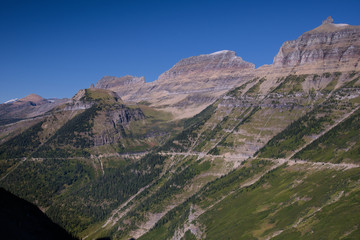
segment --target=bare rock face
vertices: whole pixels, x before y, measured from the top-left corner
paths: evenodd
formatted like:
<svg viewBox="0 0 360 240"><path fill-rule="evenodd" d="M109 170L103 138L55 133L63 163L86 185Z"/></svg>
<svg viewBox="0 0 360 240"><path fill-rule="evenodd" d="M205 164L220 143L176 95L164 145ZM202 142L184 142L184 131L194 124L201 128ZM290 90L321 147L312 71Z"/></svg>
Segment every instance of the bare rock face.
<svg viewBox="0 0 360 240"><path fill-rule="evenodd" d="M329 17L325 20L324 20L322 25L302 35L297 39L292 41L286 41L282 46L278 54L275 56L273 64L276 67L281 67L285 68L290 67L297 67L299 71L309 70L314 71L322 70L333 71L334 69L341 70L354 70L359 67L358 65L360 58L360 26L353 26L346 24L333 24L333 18Z"/></svg>
<svg viewBox="0 0 360 240"><path fill-rule="evenodd" d="M145 78L143 77L136 77L129 75L127 75L122 77L106 76L101 79L96 83L95 88L98 89L107 89L116 92L121 98L126 99L126 96L131 96L135 94L144 84L145 86Z"/></svg>
<svg viewBox="0 0 360 240"><path fill-rule="evenodd" d="M96 83L95 88L110 89L112 89L129 85L138 84L138 83L143 84L145 83L145 78L143 77L136 77L129 75L127 75L122 77L106 76L101 79Z"/></svg>
<svg viewBox="0 0 360 240"><path fill-rule="evenodd" d="M95 130L94 139L94 146L100 146L108 144L112 144L118 142L121 138L125 137L124 127L127 127L130 122L134 121L138 121L142 120L146 118L144 114L140 109L136 108L118 107L118 109L113 109L105 111L107 112L97 113L100 115L104 115L104 119L101 124L101 128Z"/></svg>

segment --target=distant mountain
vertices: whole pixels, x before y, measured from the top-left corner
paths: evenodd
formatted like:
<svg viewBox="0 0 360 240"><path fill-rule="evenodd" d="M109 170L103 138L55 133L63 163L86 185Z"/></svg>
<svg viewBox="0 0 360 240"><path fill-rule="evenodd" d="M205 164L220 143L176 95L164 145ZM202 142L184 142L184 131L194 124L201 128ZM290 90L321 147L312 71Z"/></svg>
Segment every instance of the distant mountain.
<svg viewBox="0 0 360 240"><path fill-rule="evenodd" d="M218 52L196 56L184 59L175 64L172 68L160 75L158 80L149 83L145 83L143 78L134 78L130 76L126 76L121 78L110 77L105 77L96 84L96 88L102 88L109 89L116 92L126 101L131 101L138 102L142 101L149 102L153 107L170 112L177 118L183 118L190 117L194 115L216 100L219 96L235 86L249 80L253 77L254 64L245 61L240 57L236 56L235 52L226 50Z"/></svg>
<svg viewBox="0 0 360 240"><path fill-rule="evenodd" d="M45 99L38 95L34 94L31 94L26 97L2 104L0 104L0 125L7 123L15 122L24 119L33 118L43 114L61 104L65 103L68 99Z"/></svg>
<svg viewBox="0 0 360 240"><path fill-rule="evenodd" d="M0 187L0 227L1 231L0 235L2 239L34 239L38 240L42 239L46 240L51 239L57 239L61 240L70 239L76 239L59 226L51 221L44 213L42 213L38 207L18 197Z"/></svg>

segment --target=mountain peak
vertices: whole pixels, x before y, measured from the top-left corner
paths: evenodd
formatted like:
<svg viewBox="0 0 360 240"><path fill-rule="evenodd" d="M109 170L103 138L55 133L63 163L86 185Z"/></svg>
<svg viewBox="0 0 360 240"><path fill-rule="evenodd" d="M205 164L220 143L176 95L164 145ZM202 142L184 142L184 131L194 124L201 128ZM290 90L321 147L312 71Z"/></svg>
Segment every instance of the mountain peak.
<svg viewBox="0 0 360 240"><path fill-rule="evenodd" d="M164 73L160 75L159 80L171 79L175 77L202 73L209 72L228 70L232 70L237 71L253 69L255 68L255 65L249 62L244 61L241 57L237 56L234 51L226 50L222 50L209 54L205 54L191 57L187 58L181 60L177 63L170 69Z"/></svg>
<svg viewBox="0 0 360 240"><path fill-rule="evenodd" d="M303 34L295 40L285 42L280 49L277 55L275 56L273 64L277 67L299 67L306 71L317 71L320 69L327 69L327 71L335 71L343 70L352 71L359 67L359 61L358 57L360 50L360 26L353 26L346 24L334 24L332 18L328 17L320 26Z"/></svg>
<svg viewBox="0 0 360 240"><path fill-rule="evenodd" d="M327 19L322 21L322 24L318 27L303 34L303 35L310 34L323 33L332 32L336 32L344 30L356 30L360 29L360 26L354 26L344 23L334 23L334 21L330 15Z"/></svg>
<svg viewBox="0 0 360 240"><path fill-rule="evenodd" d="M33 103L39 102L45 100L45 99L40 96L36 94L30 94L25 97L18 100L18 101L25 102L35 102Z"/></svg>
<svg viewBox="0 0 360 240"><path fill-rule="evenodd" d="M324 19L322 24L332 24L333 22L333 20L331 16L329 16L329 18L328 16L326 20L325 21Z"/></svg>

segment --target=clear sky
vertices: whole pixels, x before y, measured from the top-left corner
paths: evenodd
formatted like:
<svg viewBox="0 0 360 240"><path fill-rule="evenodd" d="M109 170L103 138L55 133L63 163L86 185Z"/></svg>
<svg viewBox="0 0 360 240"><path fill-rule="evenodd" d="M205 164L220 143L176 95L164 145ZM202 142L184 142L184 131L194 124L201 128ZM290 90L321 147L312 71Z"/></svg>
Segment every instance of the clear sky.
<svg viewBox="0 0 360 240"><path fill-rule="evenodd" d="M42 0L21 1L15 0L0 0L0 102L15 98L20 98L34 92L46 98L55 97L72 97L79 89L86 88L92 83L96 83L102 76L109 75L119 77L128 74L138 76L144 76L147 82L156 80L158 76L183 58L223 50L233 50L245 60L253 63L258 67L265 64L270 64L284 41L295 39L303 33L320 25L327 16L331 15L336 23L347 23L353 25L360 25L360 0L295 1L219 0L145 0L120 0L116 1L104 0Z"/></svg>

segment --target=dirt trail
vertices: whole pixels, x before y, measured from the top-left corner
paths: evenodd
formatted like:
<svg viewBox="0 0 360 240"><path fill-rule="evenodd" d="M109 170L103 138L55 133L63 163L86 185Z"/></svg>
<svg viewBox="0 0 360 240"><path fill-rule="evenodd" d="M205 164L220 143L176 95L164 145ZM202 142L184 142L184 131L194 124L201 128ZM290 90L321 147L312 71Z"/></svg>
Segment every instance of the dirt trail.
<svg viewBox="0 0 360 240"><path fill-rule="evenodd" d="M349 169L356 168L360 167L360 164L350 163L339 163L321 162L314 162L302 160L297 160L299 159L294 160L290 160L283 158L281 160L287 163L291 166L297 164L304 164L311 165L315 167L321 167L335 169ZM276 162L280 160L281 159L269 158L261 158L261 159L270 161L274 161Z"/></svg>

